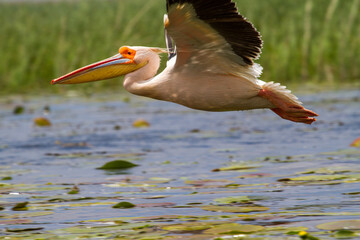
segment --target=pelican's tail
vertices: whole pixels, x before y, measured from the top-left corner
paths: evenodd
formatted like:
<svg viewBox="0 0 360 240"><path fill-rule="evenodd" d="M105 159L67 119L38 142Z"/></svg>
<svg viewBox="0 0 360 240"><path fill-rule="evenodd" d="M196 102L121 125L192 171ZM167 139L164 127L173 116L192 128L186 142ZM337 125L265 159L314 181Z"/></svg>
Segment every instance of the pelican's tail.
<svg viewBox="0 0 360 240"><path fill-rule="evenodd" d="M314 112L304 108L301 103L296 96L292 94L290 90L286 89L286 87L279 84L279 83L270 82L262 84L262 91L261 89L258 95L265 98L275 106L271 110L284 119L296 122L300 122L308 124L310 124L317 120L313 117L319 116Z"/></svg>
<svg viewBox="0 0 360 240"><path fill-rule="evenodd" d="M268 91L275 94L276 96L285 102L292 104L296 106L302 106L302 102L293 94L292 95L291 90L287 89L286 86L283 86L279 84L281 83L268 82L263 85L262 86L263 90Z"/></svg>

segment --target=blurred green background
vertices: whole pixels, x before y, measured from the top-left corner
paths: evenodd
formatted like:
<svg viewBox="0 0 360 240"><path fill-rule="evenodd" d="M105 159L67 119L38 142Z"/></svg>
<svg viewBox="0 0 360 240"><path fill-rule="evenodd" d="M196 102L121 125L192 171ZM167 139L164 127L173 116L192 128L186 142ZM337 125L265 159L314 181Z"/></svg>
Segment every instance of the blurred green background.
<svg viewBox="0 0 360 240"><path fill-rule="evenodd" d="M121 89L120 79L74 86L50 86L51 80L77 68L116 54L119 47L123 45L137 45L165 47L163 32L163 15L165 11L165 0L87 0L65 1L0 1L0 94L23 93L60 93L70 89L88 91ZM264 43L262 56L257 62L264 66L263 80L280 82L286 84L301 84L305 83L328 84L358 83L360 79L360 0L236 0L239 12L250 20L261 33ZM162 59L166 62L166 56Z"/></svg>

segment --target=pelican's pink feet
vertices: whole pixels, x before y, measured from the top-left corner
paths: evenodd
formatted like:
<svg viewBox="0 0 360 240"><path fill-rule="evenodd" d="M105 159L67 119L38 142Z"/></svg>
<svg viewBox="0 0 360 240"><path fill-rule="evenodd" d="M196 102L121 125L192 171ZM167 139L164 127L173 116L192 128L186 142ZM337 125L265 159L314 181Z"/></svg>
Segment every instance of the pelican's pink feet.
<svg viewBox="0 0 360 240"><path fill-rule="evenodd" d="M313 117L319 116L317 114L310 110L306 109L303 107L293 106L289 106L286 110L279 108L275 108L271 109L271 110L284 119L286 119L295 122L299 122L307 124L311 124L317 120Z"/></svg>
<svg viewBox="0 0 360 240"><path fill-rule="evenodd" d="M295 122L298 122L307 124L311 124L317 120L313 117L319 116L316 113L310 110L306 109L302 106L298 104L295 104L290 101L287 101L282 97L273 92L268 90L262 89L259 93L258 95L265 98L271 102L272 104L276 106L277 107L270 109L282 118L285 119Z"/></svg>

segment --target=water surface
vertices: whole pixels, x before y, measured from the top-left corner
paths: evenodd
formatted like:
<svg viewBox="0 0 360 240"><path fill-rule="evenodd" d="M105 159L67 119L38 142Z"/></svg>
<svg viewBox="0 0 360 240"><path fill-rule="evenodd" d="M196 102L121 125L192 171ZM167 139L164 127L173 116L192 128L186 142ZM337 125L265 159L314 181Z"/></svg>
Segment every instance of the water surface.
<svg viewBox="0 0 360 240"><path fill-rule="evenodd" d="M360 91L342 91L300 96L306 106L320 115L317 122L310 126L283 120L269 110L259 110L239 112L212 113L192 110L175 104L136 97L113 96L32 98L25 100L4 100L0 105L0 178L0 205L5 209L0 212L0 239L33 239L38 236L46 239L84 237L99 239L118 237L122 239L190 239L214 239L220 236L233 239L240 233L214 233L210 231L215 226L228 223L249 224L265 228L241 235L250 237L285 239L299 239L298 235L289 235L290 229L305 230L324 239L333 239L337 229L325 232L318 224L342 220L359 220L360 148L350 147L351 142L360 136ZM140 165L126 170L98 170L104 163L120 159ZM175 230L170 227L176 224L185 225L190 222L194 224L211 224L200 230L189 229ZM49 127L36 127L32 119L45 116L53 124ZM113 205L122 201L132 202L136 207L128 209L113 209ZM144 118L151 126L146 128L134 128L133 121ZM218 198L246 196L248 200L224 203ZM19 202L29 202L25 211L16 211L11 209ZM24 114L12 114L15 105L22 105L25 109ZM79 194L67 194L75 185L80 189ZM238 207L237 211L227 207Z"/></svg>

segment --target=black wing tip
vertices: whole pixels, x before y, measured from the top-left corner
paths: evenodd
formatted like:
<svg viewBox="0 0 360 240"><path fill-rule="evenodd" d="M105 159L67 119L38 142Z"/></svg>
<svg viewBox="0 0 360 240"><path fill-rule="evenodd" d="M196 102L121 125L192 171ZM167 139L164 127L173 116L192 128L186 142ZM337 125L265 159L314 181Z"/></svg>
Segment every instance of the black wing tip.
<svg viewBox="0 0 360 240"><path fill-rule="evenodd" d="M231 0L167 0L167 10L169 10L170 6L174 4L182 4L187 3L192 4L199 18L207 23L223 36L225 39L231 46L234 52L241 57L247 65L253 65L255 60L260 56L263 43L261 36L252 23L239 13L235 3ZM235 28L239 31L234 31Z"/></svg>

